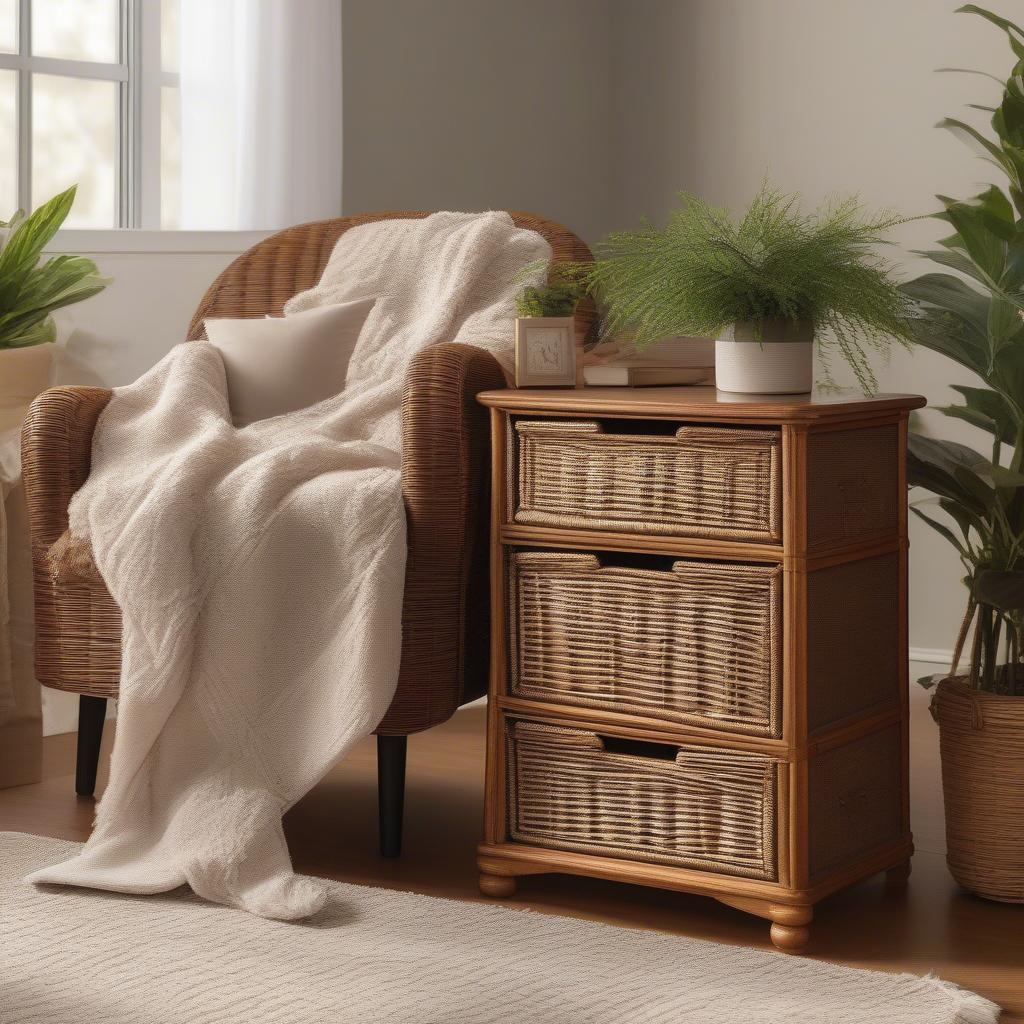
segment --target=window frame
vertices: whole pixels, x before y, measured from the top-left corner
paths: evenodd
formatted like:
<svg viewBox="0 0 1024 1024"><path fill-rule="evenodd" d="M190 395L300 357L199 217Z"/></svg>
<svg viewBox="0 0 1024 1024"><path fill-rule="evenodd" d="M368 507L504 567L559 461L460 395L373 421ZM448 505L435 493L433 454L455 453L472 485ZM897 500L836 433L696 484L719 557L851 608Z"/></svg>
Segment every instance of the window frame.
<svg viewBox="0 0 1024 1024"><path fill-rule="evenodd" d="M31 0L18 0L18 53L0 53L0 69L14 70L17 76L17 145L18 207L27 210L31 208L32 159L32 75L43 74L117 82L118 86L117 149L115 156L115 187L117 224L107 228L61 229L50 248L65 252L239 252L269 235L270 231L181 231L161 228L160 116L162 86L179 84L179 74L162 70L160 4L141 0L118 0L118 62L112 64L32 55L31 46Z"/></svg>

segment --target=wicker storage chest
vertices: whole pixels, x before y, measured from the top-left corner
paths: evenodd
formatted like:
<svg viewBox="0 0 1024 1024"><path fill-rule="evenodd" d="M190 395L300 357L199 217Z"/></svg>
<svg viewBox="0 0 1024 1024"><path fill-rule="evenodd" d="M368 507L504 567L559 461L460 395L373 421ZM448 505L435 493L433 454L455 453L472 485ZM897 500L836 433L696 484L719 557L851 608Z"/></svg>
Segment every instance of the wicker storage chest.
<svg viewBox="0 0 1024 1024"><path fill-rule="evenodd" d="M709 388L589 389L486 392L479 398L492 409L492 645L485 838L478 855L482 892L510 896L517 875L562 871L706 894L771 921L773 943L793 951L807 943L814 904L830 892L880 870L905 880L912 850L908 816L905 448L907 416L924 401L914 396L720 398Z"/></svg>

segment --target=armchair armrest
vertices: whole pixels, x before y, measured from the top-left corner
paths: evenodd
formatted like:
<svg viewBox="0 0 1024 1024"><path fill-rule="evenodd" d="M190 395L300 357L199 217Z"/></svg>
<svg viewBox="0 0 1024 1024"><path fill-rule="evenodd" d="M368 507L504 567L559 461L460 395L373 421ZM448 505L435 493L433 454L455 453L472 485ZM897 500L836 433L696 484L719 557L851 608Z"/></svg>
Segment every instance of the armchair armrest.
<svg viewBox="0 0 1024 1024"><path fill-rule="evenodd" d="M480 391L506 386L500 364L488 352L468 345L449 343L431 347L416 355L407 372L403 405L402 477L408 529L408 554L403 615L403 651L397 692L391 707L377 731L383 734L402 734L422 730L447 719L460 704L485 692L489 643L489 414L475 399Z"/></svg>
<svg viewBox="0 0 1024 1024"><path fill-rule="evenodd" d="M86 479L90 468L92 435L100 414L109 402L112 392L107 389L92 387L58 387L46 391L33 402L23 426L21 443L22 469L33 547L47 550L67 529L67 511L70 498Z"/></svg>
<svg viewBox="0 0 1024 1024"><path fill-rule="evenodd" d="M120 663L121 615L97 573L73 579L55 579L48 560L49 549L67 530L69 500L84 482L90 469L92 435L99 416L111 398L110 390L91 387L60 387L43 392L31 406L22 431L22 470L31 537L35 604L35 672L39 681L50 687L100 697L117 697Z"/></svg>

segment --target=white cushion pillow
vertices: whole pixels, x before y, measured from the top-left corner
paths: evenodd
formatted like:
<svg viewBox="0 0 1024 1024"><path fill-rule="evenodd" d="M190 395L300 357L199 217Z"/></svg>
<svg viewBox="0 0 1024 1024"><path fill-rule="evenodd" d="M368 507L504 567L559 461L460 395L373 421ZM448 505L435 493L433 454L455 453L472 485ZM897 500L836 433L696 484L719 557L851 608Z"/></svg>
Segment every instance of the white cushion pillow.
<svg viewBox="0 0 1024 1024"><path fill-rule="evenodd" d="M375 302L371 298L319 307L283 317L237 319L213 318L205 320L207 340L219 350L225 366L229 402L234 423L239 426L302 409L340 393L344 386L349 361L361 330Z"/></svg>

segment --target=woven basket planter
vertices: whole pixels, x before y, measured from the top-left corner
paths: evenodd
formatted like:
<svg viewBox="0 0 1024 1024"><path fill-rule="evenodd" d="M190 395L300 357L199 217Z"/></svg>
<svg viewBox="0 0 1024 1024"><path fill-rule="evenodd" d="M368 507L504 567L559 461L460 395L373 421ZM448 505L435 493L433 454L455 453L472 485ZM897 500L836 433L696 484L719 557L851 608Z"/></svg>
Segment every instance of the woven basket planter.
<svg viewBox="0 0 1024 1024"><path fill-rule="evenodd" d="M992 694L971 688L963 676L941 681L931 705L939 725L946 818L947 860L952 876L962 887L988 899L1024 904L1024 698Z"/></svg>

